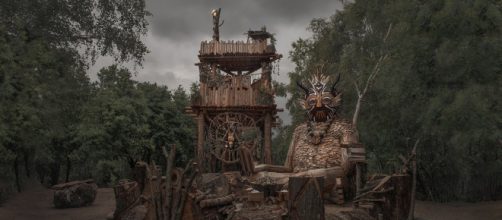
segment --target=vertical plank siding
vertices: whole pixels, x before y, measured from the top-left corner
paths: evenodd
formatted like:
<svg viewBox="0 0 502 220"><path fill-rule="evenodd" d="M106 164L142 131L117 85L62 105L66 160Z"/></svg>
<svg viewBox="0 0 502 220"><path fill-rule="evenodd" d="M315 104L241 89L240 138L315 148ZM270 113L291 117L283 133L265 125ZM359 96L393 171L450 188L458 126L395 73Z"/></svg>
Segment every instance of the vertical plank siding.
<svg viewBox="0 0 502 220"><path fill-rule="evenodd" d="M267 45L265 41L254 41L250 42L238 41L202 41L201 46L199 52L200 55L225 55L252 54L256 54L267 53L266 48L267 50Z"/></svg>

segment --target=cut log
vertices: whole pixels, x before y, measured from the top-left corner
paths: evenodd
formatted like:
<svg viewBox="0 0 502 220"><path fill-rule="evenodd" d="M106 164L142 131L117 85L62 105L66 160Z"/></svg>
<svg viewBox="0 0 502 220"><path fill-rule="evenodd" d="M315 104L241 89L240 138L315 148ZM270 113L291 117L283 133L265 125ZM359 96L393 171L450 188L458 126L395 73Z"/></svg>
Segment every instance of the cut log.
<svg viewBox="0 0 502 220"><path fill-rule="evenodd" d="M95 199L97 192L97 186L93 180L86 180L84 181L75 181L57 185L53 186L54 192L53 203L56 208L65 208L80 207L89 205L93 203Z"/></svg>

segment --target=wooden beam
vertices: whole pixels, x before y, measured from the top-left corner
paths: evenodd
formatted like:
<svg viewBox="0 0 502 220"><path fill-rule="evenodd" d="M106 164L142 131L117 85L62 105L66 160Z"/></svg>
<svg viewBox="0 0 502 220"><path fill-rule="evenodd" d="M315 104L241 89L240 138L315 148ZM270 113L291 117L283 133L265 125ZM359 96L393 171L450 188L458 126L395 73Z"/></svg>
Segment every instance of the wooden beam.
<svg viewBox="0 0 502 220"><path fill-rule="evenodd" d="M272 117L269 111L265 114L264 127L263 131L264 133L264 157L263 159L265 164L270 164L272 163L271 146L271 136L272 130L271 132L272 124Z"/></svg>
<svg viewBox="0 0 502 220"><path fill-rule="evenodd" d="M205 121L204 114L203 112L199 112L197 124L198 128L197 133L198 136L197 141L197 150L196 148L197 155L197 159L199 163L199 164L204 161L204 154L203 150L204 140L204 126Z"/></svg>

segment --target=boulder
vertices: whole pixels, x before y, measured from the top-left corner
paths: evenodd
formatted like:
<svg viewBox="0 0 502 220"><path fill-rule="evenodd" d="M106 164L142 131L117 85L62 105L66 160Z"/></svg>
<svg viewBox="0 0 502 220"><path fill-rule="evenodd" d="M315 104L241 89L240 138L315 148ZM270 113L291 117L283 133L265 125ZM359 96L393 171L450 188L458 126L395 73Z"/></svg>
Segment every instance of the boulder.
<svg viewBox="0 0 502 220"><path fill-rule="evenodd" d="M56 208L67 208L80 207L89 205L93 203L96 197L97 191L97 186L95 182L91 179L87 180L81 181L74 181L66 183L55 185L51 188L56 191L54 191L53 203Z"/></svg>

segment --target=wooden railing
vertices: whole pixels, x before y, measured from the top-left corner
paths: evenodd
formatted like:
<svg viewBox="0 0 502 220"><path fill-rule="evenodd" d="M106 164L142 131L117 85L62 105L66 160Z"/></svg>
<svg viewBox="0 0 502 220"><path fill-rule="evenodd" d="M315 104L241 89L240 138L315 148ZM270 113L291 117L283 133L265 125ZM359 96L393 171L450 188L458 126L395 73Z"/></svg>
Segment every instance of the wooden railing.
<svg viewBox="0 0 502 220"><path fill-rule="evenodd" d="M273 49L270 49L265 42L258 42L256 41L249 43L241 41L208 41L202 41L199 53L201 55L220 55L243 54L257 54L270 53L274 53Z"/></svg>
<svg viewBox="0 0 502 220"><path fill-rule="evenodd" d="M201 105L208 106L225 106L248 105L255 105L255 99L252 86L251 88L251 81L250 76L240 76L236 77L227 77L222 83L217 86L210 87L202 82L200 88L203 95L201 97Z"/></svg>

